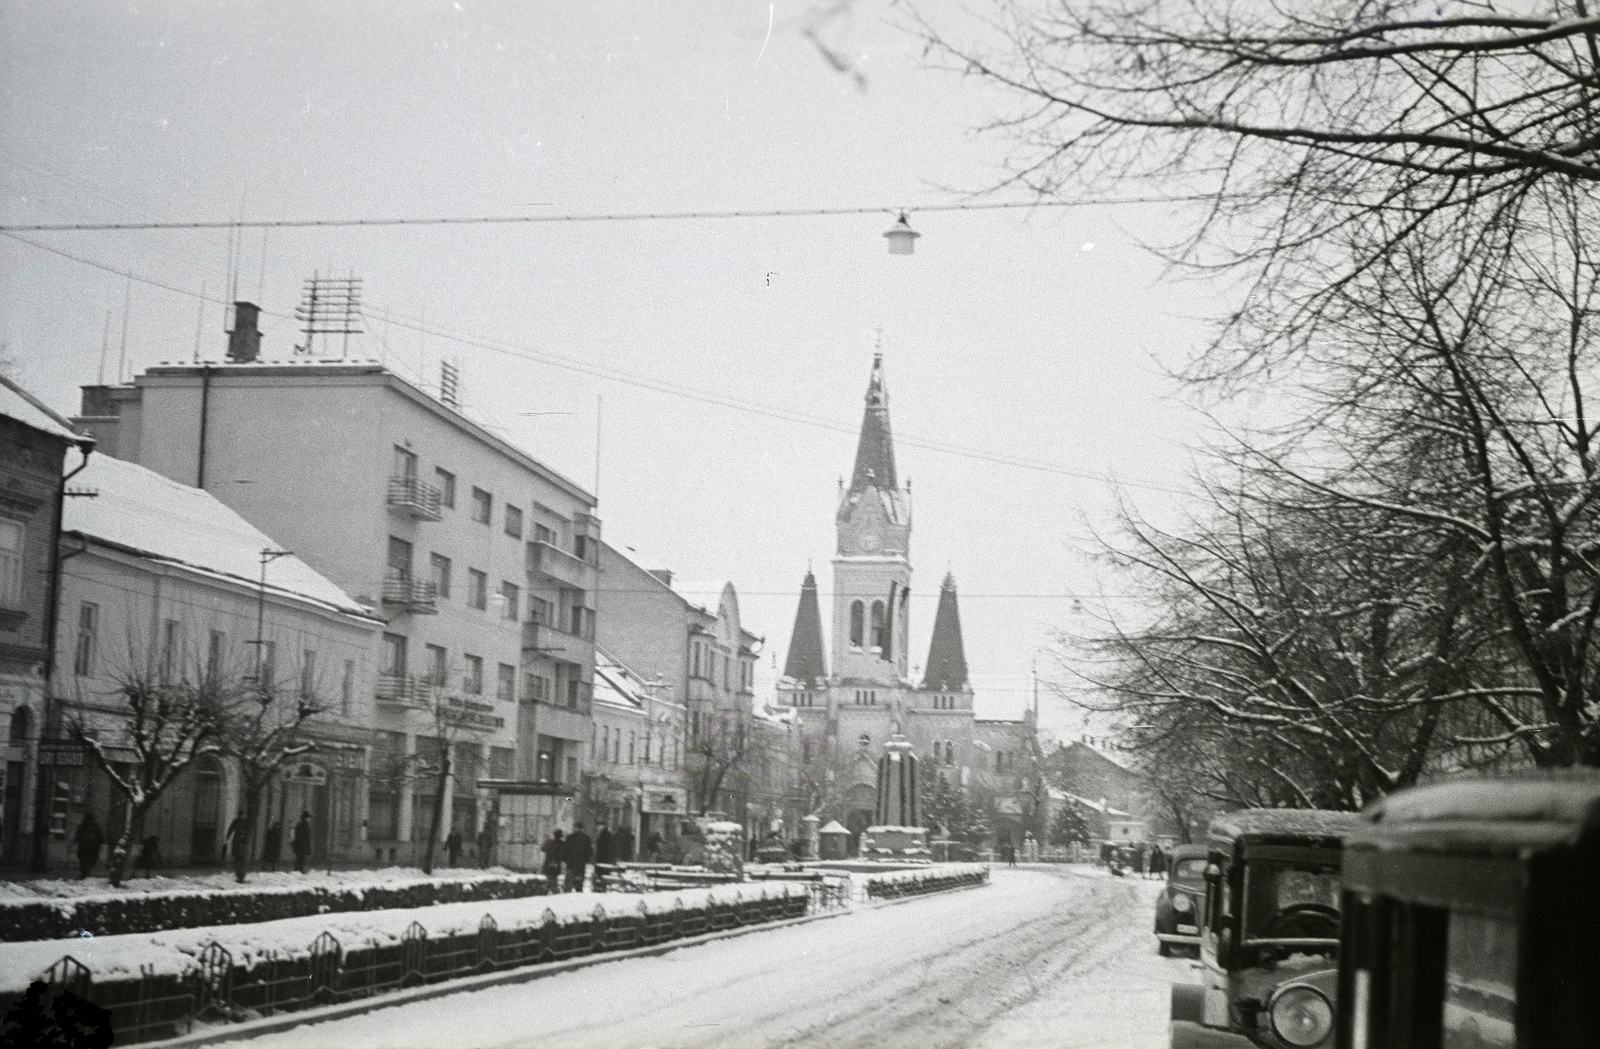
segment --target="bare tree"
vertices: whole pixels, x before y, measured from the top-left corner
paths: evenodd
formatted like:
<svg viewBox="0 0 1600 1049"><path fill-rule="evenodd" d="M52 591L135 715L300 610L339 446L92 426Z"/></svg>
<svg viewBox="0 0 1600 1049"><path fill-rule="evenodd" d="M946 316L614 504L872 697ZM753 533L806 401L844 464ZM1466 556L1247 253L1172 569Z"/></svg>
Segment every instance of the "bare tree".
<svg viewBox="0 0 1600 1049"><path fill-rule="evenodd" d="M108 873L112 886L121 886L134 844L142 839L145 815L177 777L197 758L222 751L221 738L229 709L238 696L239 683L213 668L197 666L184 673L179 654L167 651L158 658L129 661L129 668L119 672L113 699L116 709L110 731L81 707L70 709L65 722L70 738L76 741L126 801L124 819L108 858ZM119 761L120 752L131 752L132 761Z"/></svg>
<svg viewBox="0 0 1600 1049"><path fill-rule="evenodd" d="M692 733L686 748L688 763L702 815L715 808L716 800L730 776L751 769L759 760L760 741L747 723L748 716L737 711L718 711L702 718L698 732Z"/></svg>

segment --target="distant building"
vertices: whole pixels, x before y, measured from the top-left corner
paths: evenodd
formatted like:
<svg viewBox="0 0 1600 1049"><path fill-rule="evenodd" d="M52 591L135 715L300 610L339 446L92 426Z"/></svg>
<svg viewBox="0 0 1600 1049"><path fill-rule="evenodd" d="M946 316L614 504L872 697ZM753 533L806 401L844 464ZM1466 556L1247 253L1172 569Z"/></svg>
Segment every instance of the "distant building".
<svg viewBox="0 0 1600 1049"><path fill-rule="evenodd" d="M912 742L926 775L939 775L987 805L997 836L1021 843L1023 831L1037 819L1040 796L1033 710L1014 721L978 719L965 655L955 579L948 572L941 586L928 655L920 682L912 680L909 659L912 504L909 481L903 487L897 477L882 359L878 354L873 364L850 485L841 490L836 517L837 546L833 562L833 606L830 612L831 668L823 646L823 623L814 574L806 573L783 672L776 689L776 705L792 711L800 726L800 774L822 802L819 818L840 820L851 831L851 844L874 817L876 764L884 743L897 732Z"/></svg>
<svg viewBox="0 0 1600 1049"><path fill-rule="evenodd" d="M471 842L492 804L476 781L535 780L579 786L588 763L599 529L594 496L444 402L376 363L256 360L256 346L233 346L228 363L152 367L127 386L84 388L82 425L109 453L209 492L387 620L376 656L374 740L369 760L368 836L375 861L412 862L435 821L436 781L427 773L450 746L454 767L438 819L441 839L454 826ZM255 312L239 306L241 328Z"/></svg>
<svg viewBox="0 0 1600 1049"><path fill-rule="evenodd" d="M60 751L59 719L50 707L47 677L54 637L50 629L53 608L60 603L55 588L58 542L68 449L77 448L86 463L95 443L6 377L0 375L0 718L6 727L4 763L0 763L0 863L13 864L44 860L43 852L34 853L35 843L45 840L40 818L47 811L35 801L39 768L53 769Z"/></svg>
<svg viewBox="0 0 1600 1049"><path fill-rule="evenodd" d="M1179 830L1170 825L1171 821L1152 809L1143 777L1103 751L1083 741L1072 741L1058 746L1043 757L1044 772L1052 788L1082 800L1089 809L1099 813L1108 826L1096 832L1096 837L1125 840L1134 835L1133 840L1152 840L1150 835L1177 838Z"/></svg>
<svg viewBox="0 0 1600 1049"><path fill-rule="evenodd" d="M638 856L652 835L660 835L664 843L677 838L680 822L689 811L685 786L685 706L671 698L671 690L660 683L646 681L601 648L597 649L591 748L594 756L584 789L585 811L590 824L604 821L615 832L626 831Z"/></svg>
<svg viewBox="0 0 1600 1049"><path fill-rule="evenodd" d="M118 686L134 675L191 682L207 676L238 683L260 680L285 703L307 698L325 710L304 723L300 736L317 749L288 765L272 785L256 821L257 839L274 822L291 829L303 811L312 813L312 862L360 862L367 858L368 785L365 760L373 717L374 656L383 621L295 556L276 557L261 574L261 553L279 545L208 493L185 486L135 464L97 455L72 482L79 495L67 502L63 517L63 555L54 684L59 714L82 718L117 753L127 714ZM220 864L226 828L241 807L238 769L230 759L205 754L178 776L146 816L143 834L157 837L165 864ZM71 858L71 832L85 812L93 812L111 841L121 833L127 804L103 772L73 745L47 773L55 791L50 814L51 853L58 864Z"/></svg>

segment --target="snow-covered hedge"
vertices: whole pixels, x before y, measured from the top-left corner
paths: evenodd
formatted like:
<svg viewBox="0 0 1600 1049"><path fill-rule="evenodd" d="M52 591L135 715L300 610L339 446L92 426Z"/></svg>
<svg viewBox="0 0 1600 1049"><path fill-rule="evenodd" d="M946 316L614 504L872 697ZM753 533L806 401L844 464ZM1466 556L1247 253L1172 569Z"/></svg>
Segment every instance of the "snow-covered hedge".
<svg viewBox="0 0 1600 1049"><path fill-rule="evenodd" d="M853 874L854 878L862 885L868 899L891 898L935 892L986 883L989 879L989 869L985 864L939 864L922 868L875 874Z"/></svg>
<svg viewBox="0 0 1600 1049"><path fill-rule="evenodd" d="M0 940L13 942L78 937L86 932L98 937L179 929L242 924L337 913L522 898L544 894L547 883L542 875L515 874L504 870L468 876L430 877L399 868L389 870L383 883L329 884L319 875L311 884L251 885L223 888L183 887L143 893L121 892L66 898L46 898L0 894Z"/></svg>

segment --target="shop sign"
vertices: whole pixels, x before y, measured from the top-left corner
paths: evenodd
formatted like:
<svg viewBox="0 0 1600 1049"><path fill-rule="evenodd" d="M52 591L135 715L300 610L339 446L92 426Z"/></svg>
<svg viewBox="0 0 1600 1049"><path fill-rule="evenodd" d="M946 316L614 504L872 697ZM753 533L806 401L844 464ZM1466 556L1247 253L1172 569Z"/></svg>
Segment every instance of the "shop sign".
<svg viewBox="0 0 1600 1049"><path fill-rule="evenodd" d="M641 810L646 813L663 814L680 814L686 812L686 806L682 791L674 789L645 787L641 803Z"/></svg>
<svg viewBox="0 0 1600 1049"><path fill-rule="evenodd" d="M450 720L455 724L491 729L499 729L505 726L505 718L495 714L493 705L486 702L463 699L459 696L451 696L446 699Z"/></svg>
<svg viewBox="0 0 1600 1049"><path fill-rule="evenodd" d="M285 771L283 777L286 782L307 784L314 786L323 786L327 784L328 774L326 768L319 764L308 761L302 761L291 764Z"/></svg>

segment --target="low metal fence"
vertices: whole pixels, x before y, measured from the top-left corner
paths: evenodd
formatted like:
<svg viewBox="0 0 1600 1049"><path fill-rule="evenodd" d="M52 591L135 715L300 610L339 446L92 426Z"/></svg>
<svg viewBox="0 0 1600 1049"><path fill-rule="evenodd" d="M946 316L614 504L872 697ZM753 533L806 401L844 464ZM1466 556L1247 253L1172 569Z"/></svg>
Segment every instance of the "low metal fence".
<svg viewBox="0 0 1600 1049"><path fill-rule="evenodd" d="M547 909L540 924L501 930L492 915L485 914L475 930L432 937L419 922L413 922L395 943L346 943L324 930L303 951L290 955L265 954L242 964L219 942L207 944L184 974L157 973L145 966L137 977L118 976L95 980L89 968L68 954L35 978L55 988L64 988L109 1010L116 1045L169 1038L189 1032L195 1024L237 1021L386 993L400 988L455 979L471 975L663 943L711 932L804 916L812 903L810 894L755 898L686 909L680 901L671 910L648 912L641 901L636 909L598 904L588 919L563 922ZM0 995L0 1014L21 995Z"/></svg>

